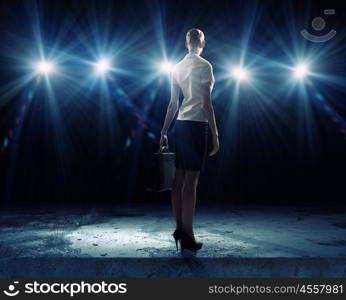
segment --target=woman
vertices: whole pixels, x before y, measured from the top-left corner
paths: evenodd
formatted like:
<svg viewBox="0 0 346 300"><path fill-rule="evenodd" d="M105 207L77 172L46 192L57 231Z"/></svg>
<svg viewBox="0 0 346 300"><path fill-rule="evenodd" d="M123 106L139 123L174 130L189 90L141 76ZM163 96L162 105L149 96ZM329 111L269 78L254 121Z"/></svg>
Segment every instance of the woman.
<svg viewBox="0 0 346 300"><path fill-rule="evenodd" d="M194 28L187 31L185 45L189 52L174 68L172 72L171 85L171 96L161 134L160 143L161 147L168 143L167 136L167 132L176 113L179 110L175 126L176 149L175 154L175 164L176 170L171 195L173 211L176 219L176 229L173 234L178 252L178 241L180 241L181 249L198 250L202 247L202 243L195 240L193 228L193 218L195 209L196 197L196 190L200 173L207 155L209 129L212 135L212 150L209 155L213 155L218 151L219 147L218 131L216 125L214 112L211 100L211 94L215 80L214 79L212 66L207 60L203 59L200 55L205 46L205 41L204 34L201 30ZM180 90L181 88L184 98L182 103L179 109L179 97Z"/></svg>

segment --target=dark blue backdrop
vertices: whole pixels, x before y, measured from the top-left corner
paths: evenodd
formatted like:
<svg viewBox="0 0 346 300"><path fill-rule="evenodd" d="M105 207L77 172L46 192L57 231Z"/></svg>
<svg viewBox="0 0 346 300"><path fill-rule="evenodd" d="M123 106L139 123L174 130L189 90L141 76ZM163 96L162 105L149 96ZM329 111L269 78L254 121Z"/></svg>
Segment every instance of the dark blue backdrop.
<svg viewBox="0 0 346 300"><path fill-rule="evenodd" d="M199 27L205 32L207 45L202 55L213 64L216 82L213 94L214 107L220 132L221 149L217 155L210 159L200 181L200 200L206 203L235 202L314 202L343 204L345 170L346 130L344 126L345 107L345 30L344 26L345 10L341 3L329 1L26 1L8 1L0 1L0 62L1 66L0 83L1 200L3 204L22 203L68 204L113 203L119 201L142 201L168 199L169 193L157 195L145 191L151 155L157 148L159 135L169 98L169 84L167 76L158 72L158 62L166 59L176 62L185 55L184 33L191 27ZM323 15L324 8L335 8L336 15L327 19L327 31L331 28L337 30L336 38L322 45L304 40L299 32L304 28L311 30L312 17ZM60 68L58 73L40 81L31 74L30 63L42 55L56 61ZM307 82L297 83L292 80L289 68L302 58L311 60L314 74ZM108 78L96 78L91 73L89 63L105 55L111 56L115 67ZM253 72L253 82L237 84L229 76L231 65L242 60Z"/></svg>

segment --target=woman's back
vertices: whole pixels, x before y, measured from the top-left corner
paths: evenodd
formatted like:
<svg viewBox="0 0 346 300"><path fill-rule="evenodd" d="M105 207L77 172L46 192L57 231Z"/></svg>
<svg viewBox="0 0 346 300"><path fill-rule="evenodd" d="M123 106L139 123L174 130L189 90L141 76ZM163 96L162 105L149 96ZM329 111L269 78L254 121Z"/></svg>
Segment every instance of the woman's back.
<svg viewBox="0 0 346 300"><path fill-rule="evenodd" d="M207 121L203 111L203 89L205 85L213 85L215 81L214 78L211 64L209 62L192 51L190 51L174 68L172 75L173 84L178 84L183 92L184 98L182 105L181 105L177 119L182 120Z"/></svg>
<svg viewBox="0 0 346 300"><path fill-rule="evenodd" d="M208 128L211 130L213 148L209 155L214 155L218 150L219 146L218 133L211 98L211 94L215 81L211 64L206 60L200 56L206 43L204 34L200 29L192 28L186 33L185 42L185 47L190 51L173 69L171 81L171 98L168 107L163 127L161 131L160 145L168 144L167 131L178 110L179 110L178 116L175 123L176 141L180 141L176 145L176 168L186 170L200 170L204 159L207 154L207 147L203 147L207 144ZM184 99L179 109L179 93L181 89L184 95Z"/></svg>

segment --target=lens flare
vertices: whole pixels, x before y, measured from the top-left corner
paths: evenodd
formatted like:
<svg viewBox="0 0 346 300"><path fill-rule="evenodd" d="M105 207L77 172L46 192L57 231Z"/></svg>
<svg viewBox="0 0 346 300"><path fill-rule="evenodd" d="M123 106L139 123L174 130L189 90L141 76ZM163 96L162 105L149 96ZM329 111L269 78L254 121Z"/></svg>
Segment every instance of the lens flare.
<svg viewBox="0 0 346 300"><path fill-rule="evenodd" d="M243 68L241 67L235 67L237 68L233 68L232 73L232 75L236 80L243 81L247 80L249 76L248 72Z"/></svg>
<svg viewBox="0 0 346 300"><path fill-rule="evenodd" d="M52 62L46 61L42 61L38 63L36 67L38 72L43 74L48 75L53 72L54 72L54 64Z"/></svg>
<svg viewBox="0 0 346 300"><path fill-rule="evenodd" d="M96 73L100 74L104 74L105 73L111 69L111 67L110 63L108 59L102 59L98 61L95 65L95 69Z"/></svg>
<svg viewBox="0 0 346 300"><path fill-rule="evenodd" d="M166 61L165 61L160 64L160 68L161 72L166 73L168 74L172 72L174 66L173 63Z"/></svg>
<svg viewBox="0 0 346 300"><path fill-rule="evenodd" d="M294 77L299 78L297 79L301 79L304 78L307 74L308 76L309 71L308 66L305 64L300 64L296 66L293 71L294 75Z"/></svg>

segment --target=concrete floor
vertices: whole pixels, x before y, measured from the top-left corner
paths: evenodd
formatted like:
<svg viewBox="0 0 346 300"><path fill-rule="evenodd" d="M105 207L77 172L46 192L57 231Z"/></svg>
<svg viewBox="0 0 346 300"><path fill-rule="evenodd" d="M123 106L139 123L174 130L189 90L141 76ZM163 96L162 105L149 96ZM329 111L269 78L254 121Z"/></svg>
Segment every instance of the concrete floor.
<svg viewBox="0 0 346 300"><path fill-rule="evenodd" d="M204 267L203 271L195 274L190 265L188 271L183 264L179 274L172 271L167 273L168 267L182 260L181 253L176 253L174 240L171 235L175 226L170 203L158 206L143 206L119 207L113 210L95 209L85 213L69 210L60 211L34 210L1 211L0 232L0 277L34 274L46 272L47 276L67 272L68 265L63 269L64 263L71 264L71 260L82 264L87 261L98 264L115 262L119 273L119 262L123 265L120 273L127 277L168 276L180 277L191 276L245 276L300 276L304 277L330 275L346 277L346 213L342 211L327 211L322 209L305 207L270 207L218 208L197 207L195 219L195 231L196 239L204 243L203 247L195 256L188 258L196 263L201 269L200 262ZM42 266L35 271L35 261L47 261L47 266ZM89 267L87 274L97 276L101 272ZM23 269L19 266L23 260L28 265L32 264L32 269ZM153 261L161 262L154 272L150 266ZM237 265L237 269L224 269L226 264ZM58 261L53 272L49 265ZM77 267L71 274L80 274ZM282 268L284 264L289 264L286 271ZM133 268L126 269L132 264Z"/></svg>

